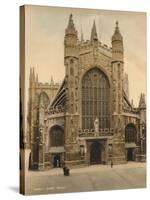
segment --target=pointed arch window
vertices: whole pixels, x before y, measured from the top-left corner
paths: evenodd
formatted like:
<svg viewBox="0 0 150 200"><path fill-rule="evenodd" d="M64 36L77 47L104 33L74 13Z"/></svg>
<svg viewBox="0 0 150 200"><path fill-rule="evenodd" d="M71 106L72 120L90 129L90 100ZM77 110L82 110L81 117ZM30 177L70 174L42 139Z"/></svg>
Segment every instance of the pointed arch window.
<svg viewBox="0 0 150 200"><path fill-rule="evenodd" d="M45 108L47 108L50 102L48 95L47 96L46 92L42 91L44 92L41 92L40 97L40 103L42 101L43 104Z"/></svg>
<svg viewBox="0 0 150 200"><path fill-rule="evenodd" d="M96 118L97 116L98 118L100 123L100 128L109 128L110 126L110 88L108 80L106 76L101 70L97 68L92 68L94 69L89 70L84 76L82 80L82 128L85 129L93 129L94 127L94 122Z"/></svg>
<svg viewBox="0 0 150 200"><path fill-rule="evenodd" d="M136 143L136 139L137 135L136 132L136 128L134 124L128 124L125 129L125 142L128 143Z"/></svg>
<svg viewBox="0 0 150 200"><path fill-rule="evenodd" d="M54 125L50 130L49 135L49 144L51 147L62 146L64 145L64 133L63 129L59 126L58 125Z"/></svg>

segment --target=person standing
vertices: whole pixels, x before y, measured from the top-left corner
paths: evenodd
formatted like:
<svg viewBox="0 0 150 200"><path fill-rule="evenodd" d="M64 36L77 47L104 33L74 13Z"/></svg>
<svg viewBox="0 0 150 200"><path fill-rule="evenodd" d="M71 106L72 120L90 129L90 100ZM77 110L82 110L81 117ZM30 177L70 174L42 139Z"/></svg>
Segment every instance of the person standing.
<svg viewBox="0 0 150 200"><path fill-rule="evenodd" d="M113 168L113 160L111 158L111 168Z"/></svg>

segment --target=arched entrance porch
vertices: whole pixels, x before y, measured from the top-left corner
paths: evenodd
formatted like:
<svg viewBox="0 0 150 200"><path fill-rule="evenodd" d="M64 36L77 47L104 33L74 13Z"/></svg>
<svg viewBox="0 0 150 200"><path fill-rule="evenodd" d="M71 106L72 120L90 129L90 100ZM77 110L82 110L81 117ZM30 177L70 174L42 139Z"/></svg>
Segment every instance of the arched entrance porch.
<svg viewBox="0 0 150 200"><path fill-rule="evenodd" d="M57 167L61 167L63 165L64 161L64 130L61 126L57 125L53 125L55 126L52 126L49 132L49 146L51 157L50 155L50 160L51 166L55 168Z"/></svg>
<svg viewBox="0 0 150 200"><path fill-rule="evenodd" d="M137 138L137 132L136 128L134 124L131 123L127 125L125 129L125 139L126 153L126 157L127 161L135 161L135 156L136 150L137 144L136 146Z"/></svg>

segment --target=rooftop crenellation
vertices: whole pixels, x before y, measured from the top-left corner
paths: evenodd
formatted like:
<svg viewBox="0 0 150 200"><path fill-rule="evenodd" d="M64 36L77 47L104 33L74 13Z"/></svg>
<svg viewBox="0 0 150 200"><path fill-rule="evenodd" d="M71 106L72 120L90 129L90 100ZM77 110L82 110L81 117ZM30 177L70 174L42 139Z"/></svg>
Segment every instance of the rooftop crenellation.
<svg viewBox="0 0 150 200"><path fill-rule="evenodd" d="M78 45L80 49L84 49L88 47L91 47L92 46L90 40L86 40L86 41L81 42L83 41L78 41ZM101 43L103 42L98 41L98 47L101 48L105 49L110 52L112 51L112 47L109 47L108 45Z"/></svg>

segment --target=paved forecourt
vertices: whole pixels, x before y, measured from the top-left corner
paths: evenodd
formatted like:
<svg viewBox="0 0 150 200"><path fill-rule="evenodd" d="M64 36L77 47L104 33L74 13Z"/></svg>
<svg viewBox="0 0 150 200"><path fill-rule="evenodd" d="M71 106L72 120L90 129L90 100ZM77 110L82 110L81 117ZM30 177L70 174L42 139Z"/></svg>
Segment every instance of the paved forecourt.
<svg viewBox="0 0 150 200"><path fill-rule="evenodd" d="M46 171L41 172L33 171L26 172L26 194L40 194L72 192L96 191L101 190L125 189L134 188L141 188L146 187L146 163L138 163L132 162L124 165L117 165L112 168L107 165L95 165L87 167L75 169L70 169L70 176L64 176L62 168L53 169Z"/></svg>

